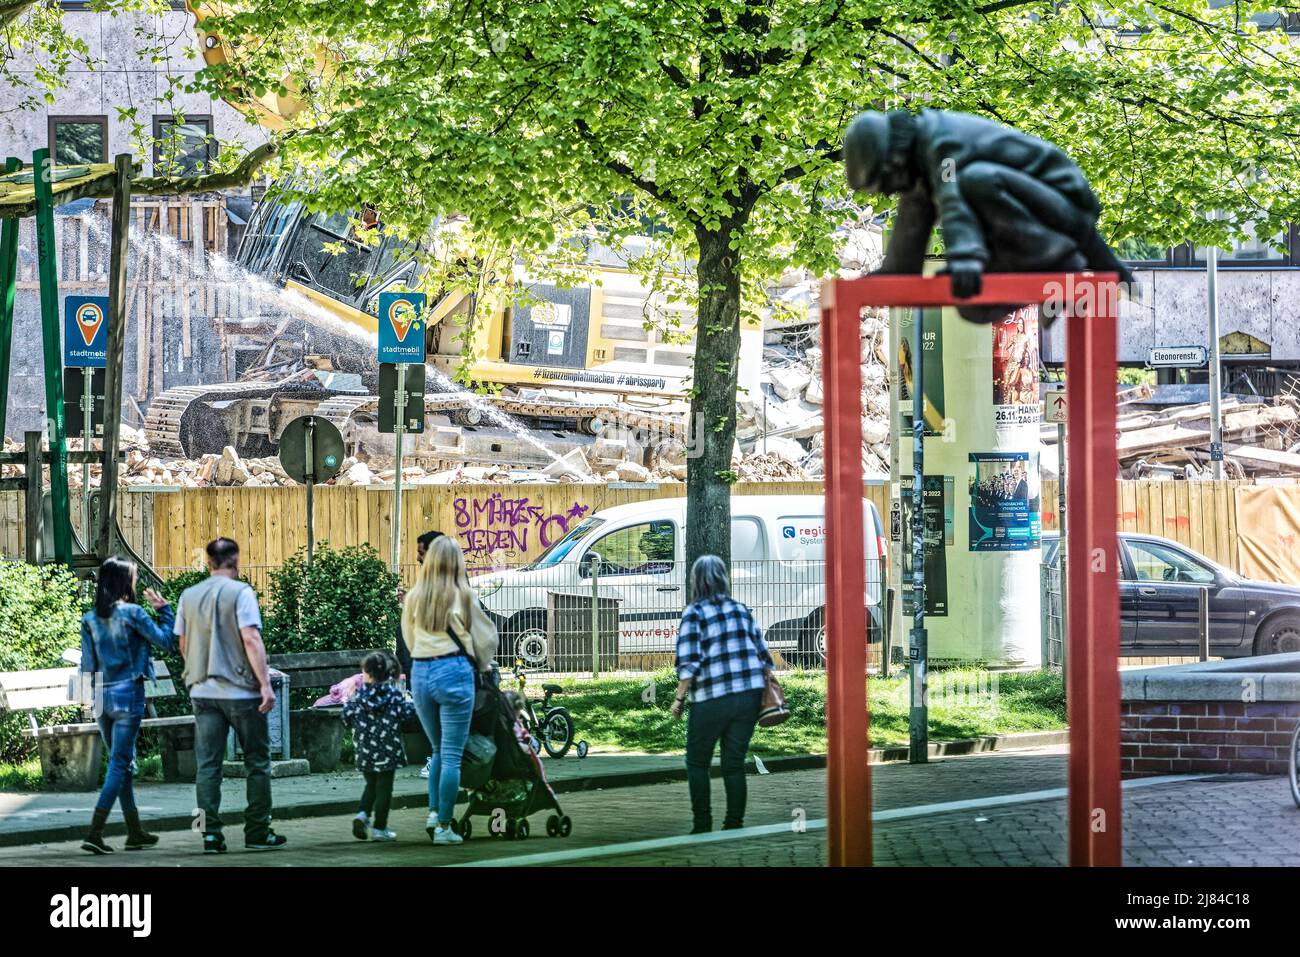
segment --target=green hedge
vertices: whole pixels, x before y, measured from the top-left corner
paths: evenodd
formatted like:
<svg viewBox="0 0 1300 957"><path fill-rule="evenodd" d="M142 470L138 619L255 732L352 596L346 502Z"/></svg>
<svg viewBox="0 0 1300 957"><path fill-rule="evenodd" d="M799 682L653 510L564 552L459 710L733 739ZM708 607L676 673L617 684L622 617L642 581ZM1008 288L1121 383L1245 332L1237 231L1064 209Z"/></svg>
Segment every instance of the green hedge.
<svg viewBox="0 0 1300 957"><path fill-rule="evenodd" d="M271 654L393 646L401 610L396 598L398 580L373 547L366 545L334 550L324 543L316 549L309 573L304 549L271 574L269 600L264 608L264 638ZM57 566L38 567L16 562L0 562L0 672L65 666L61 653L80 646L80 618L86 608L80 585L74 576ZM35 755L34 743L20 735L28 725L26 713L0 717L0 762L19 763ZM181 681L184 660L177 653L158 656L168 664L178 692L177 696L153 701L160 717L190 712L190 701ZM165 581L160 591L174 606L183 590L209 577L206 570L187 571ZM145 734L138 745L142 757L152 753L156 742ZM44 724L53 718L53 712L37 716ZM139 602L150 611L141 586Z"/></svg>
<svg viewBox="0 0 1300 957"><path fill-rule="evenodd" d="M64 650L80 648L81 587L72 574L58 566L35 566L19 562L0 562L0 671L32 670L68 666L61 657ZM26 713L14 713L0 718L0 761L21 762L35 753L34 743L20 734L28 724Z"/></svg>
<svg viewBox="0 0 1300 957"><path fill-rule="evenodd" d="M399 580L370 544L334 550L324 543L316 548L309 571L304 548L270 574L269 612L264 633L268 651L273 654L389 647L394 644L401 611L396 597Z"/></svg>

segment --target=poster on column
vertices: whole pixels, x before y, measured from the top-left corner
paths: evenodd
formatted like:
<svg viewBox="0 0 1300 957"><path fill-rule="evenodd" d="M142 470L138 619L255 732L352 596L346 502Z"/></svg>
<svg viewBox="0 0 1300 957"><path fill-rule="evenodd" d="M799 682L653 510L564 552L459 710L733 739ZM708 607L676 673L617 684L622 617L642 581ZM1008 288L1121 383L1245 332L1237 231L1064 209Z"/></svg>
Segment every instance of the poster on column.
<svg viewBox="0 0 1300 957"><path fill-rule="evenodd" d="M970 499L969 550L974 551L1021 551L1038 547L1041 539L1041 486L1037 452L969 452L970 471L969 482Z"/></svg>
<svg viewBox="0 0 1300 957"><path fill-rule="evenodd" d="M933 617L948 615L946 546L954 544L954 480L952 476L926 475L923 481L924 543L925 615ZM904 617L913 615L911 577L913 572L911 523L912 519L912 475L901 476L900 490L901 520L900 536Z"/></svg>
<svg viewBox="0 0 1300 957"><path fill-rule="evenodd" d="M1002 320L992 323L992 371L994 418L996 428L1038 423L1042 419L1038 391L1039 364L1038 341L1038 306L1027 306L1014 311Z"/></svg>
<svg viewBox="0 0 1300 957"><path fill-rule="evenodd" d="M925 435L943 435L945 427L945 408L942 335L942 312L938 309L924 309L922 315L923 388L924 394ZM911 360L912 329L914 310L903 310L899 323L899 345L898 360L900 372L899 398L900 428L905 433L911 433L914 402L912 390L913 378Z"/></svg>

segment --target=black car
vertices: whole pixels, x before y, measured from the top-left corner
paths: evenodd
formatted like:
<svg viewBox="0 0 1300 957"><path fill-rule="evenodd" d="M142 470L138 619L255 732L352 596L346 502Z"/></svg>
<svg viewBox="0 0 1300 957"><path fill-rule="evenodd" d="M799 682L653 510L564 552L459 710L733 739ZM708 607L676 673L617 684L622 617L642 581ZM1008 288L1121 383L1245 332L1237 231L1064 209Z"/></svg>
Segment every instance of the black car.
<svg viewBox="0 0 1300 957"><path fill-rule="evenodd" d="M1210 655L1223 658L1300 651L1300 587L1250 580L1176 542L1157 536L1120 532L1120 569L1121 653L1126 656L1192 656L1198 653L1199 592L1207 587L1209 596ZM1059 534L1043 534L1043 561L1055 568L1059 557Z"/></svg>

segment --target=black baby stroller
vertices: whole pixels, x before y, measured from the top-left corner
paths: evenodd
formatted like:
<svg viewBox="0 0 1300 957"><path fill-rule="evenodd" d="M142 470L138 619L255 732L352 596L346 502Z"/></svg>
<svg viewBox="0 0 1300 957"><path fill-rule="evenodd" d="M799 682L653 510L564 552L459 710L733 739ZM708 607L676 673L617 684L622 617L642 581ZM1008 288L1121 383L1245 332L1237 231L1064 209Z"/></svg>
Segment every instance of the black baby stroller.
<svg viewBox="0 0 1300 957"><path fill-rule="evenodd" d="M529 734L520 721L518 713L495 683L487 683L478 693L472 731L491 737L496 750L486 780L479 786L467 787L468 805L453 827L462 838L469 840L474 830L471 817L485 815L488 819L486 830L489 836L523 840L530 832L528 817L543 810L552 810L546 821L546 834L551 837L568 837L572 829L571 819L564 813L554 792L547 782L540 758L529 745Z"/></svg>

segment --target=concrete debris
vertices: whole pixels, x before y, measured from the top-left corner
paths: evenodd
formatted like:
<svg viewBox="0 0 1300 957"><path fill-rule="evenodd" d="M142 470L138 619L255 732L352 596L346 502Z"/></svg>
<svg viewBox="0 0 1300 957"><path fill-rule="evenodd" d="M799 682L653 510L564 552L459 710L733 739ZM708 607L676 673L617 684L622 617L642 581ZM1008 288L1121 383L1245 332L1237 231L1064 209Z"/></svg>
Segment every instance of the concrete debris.
<svg viewBox="0 0 1300 957"><path fill-rule="evenodd" d="M765 454L750 455L739 463L738 471L739 481L795 481L806 480L809 476L801 467L779 453L771 451Z"/></svg>
<svg viewBox="0 0 1300 957"><path fill-rule="evenodd" d="M650 471L645 467L632 462L620 462L615 470L620 481L626 482L643 483L650 480Z"/></svg>
<svg viewBox="0 0 1300 957"><path fill-rule="evenodd" d="M773 390L780 399L785 400L797 399L808 386L812 377L810 369L802 366L786 366L788 367L773 369L768 375L768 380L771 384Z"/></svg>
<svg viewBox="0 0 1300 957"><path fill-rule="evenodd" d="M362 462L355 462L335 479L335 484L341 486L365 486L371 484L374 478L372 473L367 464Z"/></svg>
<svg viewBox="0 0 1300 957"><path fill-rule="evenodd" d="M761 395L743 397L738 403L738 434L748 461L766 451L770 460L750 471L773 481L777 476L768 474L771 456L777 457L811 479L823 475L822 444L825 429L820 330L816 324L818 292L815 284L805 279L801 296L783 295L787 303L796 299L806 307L805 322L789 321L765 332L765 367ZM887 348L888 318L884 310L864 313L860 325L860 342L863 418L863 465L868 477L887 477L890 454L888 352Z"/></svg>
<svg viewBox="0 0 1300 957"><path fill-rule="evenodd" d="M545 475L552 477L561 481L585 480L591 477L592 471L581 448L574 448L563 456L556 459L542 470Z"/></svg>

